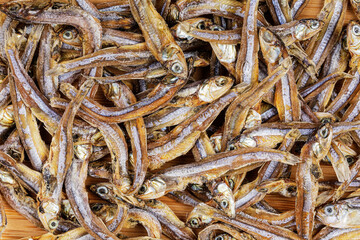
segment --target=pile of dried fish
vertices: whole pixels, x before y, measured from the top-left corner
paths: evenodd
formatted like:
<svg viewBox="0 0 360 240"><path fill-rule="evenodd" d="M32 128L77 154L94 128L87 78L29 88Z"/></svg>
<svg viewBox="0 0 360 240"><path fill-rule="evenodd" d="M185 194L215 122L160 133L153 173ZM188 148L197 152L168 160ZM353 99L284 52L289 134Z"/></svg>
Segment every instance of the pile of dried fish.
<svg viewBox="0 0 360 240"><path fill-rule="evenodd" d="M123 229L143 225L149 236L127 239L160 239L165 235L171 239L216 239L353 239L360 235L360 179L356 178L360 170L360 23L354 20L344 27L344 20L348 0L326 0L316 19L296 19L309 0L243 0L110 0L96 5L87 0L15 0L0 5L0 179L0 192L9 205L38 227L45 229L49 233L30 239L125 239ZM193 207L185 223L159 198L166 196ZM269 194L276 194L285 198L295 198L295 208L281 213L264 199ZM332 165L338 181L324 181L323 164ZM100 197L94 202L89 203L87 179L100 179L88 189ZM1 231L7 226L4 205L0 204ZM351 0L355 13L360 17L360 1Z"/></svg>

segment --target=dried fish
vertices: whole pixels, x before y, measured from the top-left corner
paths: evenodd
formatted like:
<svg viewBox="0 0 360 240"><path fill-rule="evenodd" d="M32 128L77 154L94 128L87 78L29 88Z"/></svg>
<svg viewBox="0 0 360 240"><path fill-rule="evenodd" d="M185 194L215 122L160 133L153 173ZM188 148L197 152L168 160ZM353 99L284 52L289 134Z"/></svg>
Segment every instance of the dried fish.
<svg viewBox="0 0 360 240"><path fill-rule="evenodd" d="M337 228L360 228L357 221L358 215L358 203L359 199L355 197L356 198L351 198L343 200L338 201L335 203L326 205L317 210L317 218L325 225Z"/></svg>
<svg viewBox="0 0 360 240"><path fill-rule="evenodd" d="M89 0L41 1L12 0L0 5L0 130L0 192L11 207L48 233L30 239L127 239L149 240L162 239L164 235L174 240L276 239L357 239L359 232L358 218L360 154L360 22L352 21L344 28L347 0L326 0L317 18L298 19L309 0L157 0L110 0L95 2ZM137 234L138 224L145 228L147 236L127 238L125 227ZM6 225L6 212L0 198L0 235ZM359 0L350 0L355 16L360 17ZM282 199L287 202L277 209L269 205L279 206ZM88 193L87 185L99 199ZM200 232L191 229L205 227Z"/></svg>

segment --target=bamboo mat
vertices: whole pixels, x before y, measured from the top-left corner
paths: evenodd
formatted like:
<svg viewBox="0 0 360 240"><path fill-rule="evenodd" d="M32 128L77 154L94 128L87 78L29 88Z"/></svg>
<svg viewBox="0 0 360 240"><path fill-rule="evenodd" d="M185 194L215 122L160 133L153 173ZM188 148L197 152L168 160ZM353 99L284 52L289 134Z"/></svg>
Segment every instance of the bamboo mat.
<svg viewBox="0 0 360 240"><path fill-rule="evenodd" d="M25 218L12 209L7 203L4 202L8 221L8 225L2 235L2 239L6 240L15 239L26 237L37 236L46 233L44 230L36 227ZM265 198L272 206L281 211L292 209L294 209L294 199L290 198L285 198L278 195L270 195ZM188 212L192 211L192 207L180 204L173 200L166 197L162 197L161 200L167 204L177 215L181 220L185 221ZM311 0L300 16L300 18L307 18L316 17L323 5L324 0ZM146 234L145 230L140 227L130 229L124 229L122 233L129 236L145 236ZM331 166L323 166L325 180L335 180L336 178ZM349 4L346 17L346 23L351 20L356 18L352 11L350 4ZM89 198L91 202L99 201L93 193L89 193ZM91 2L97 3L104 2L107 0L94 0ZM91 184L97 181L94 179L89 179L87 183ZM179 159L182 163L189 159ZM0 4L8 1L0 0ZM163 239L169 239L164 236Z"/></svg>

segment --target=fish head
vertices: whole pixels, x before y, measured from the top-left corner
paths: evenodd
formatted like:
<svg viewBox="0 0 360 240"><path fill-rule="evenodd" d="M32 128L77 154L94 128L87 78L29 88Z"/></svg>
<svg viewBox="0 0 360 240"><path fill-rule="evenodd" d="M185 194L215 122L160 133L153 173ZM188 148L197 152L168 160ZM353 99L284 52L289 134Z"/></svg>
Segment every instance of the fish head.
<svg viewBox="0 0 360 240"><path fill-rule="evenodd" d="M76 28L68 26L67 27L61 30L58 34L59 37L62 42L68 44L72 46L81 47L82 45L82 40L81 36L79 32Z"/></svg>
<svg viewBox="0 0 360 240"><path fill-rule="evenodd" d="M172 27L171 29L173 33L174 37L180 40L193 41L194 37L188 34L194 29L204 30L209 28L213 23L210 19L204 18L193 18L181 22Z"/></svg>
<svg viewBox="0 0 360 240"><path fill-rule="evenodd" d="M317 214L317 218L324 224L330 226L337 226L341 221L344 211L346 211L346 209L344 209L342 205L338 204L328 204L322 207L323 208L318 209Z"/></svg>
<svg viewBox="0 0 360 240"><path fill-rule="evenodd" d="M232 78L224 76L216 76L211 78L210 78L205 81L204 82L200 88L198 92L198 96L201 101L208 102L210 103L224 95L225 93L229 91L235 81Z"/></svg>
<svg viewBox="0 0 360 240"><path fill-rule="evenodd" d="M279 192L282 196L289 197L296 197L297 193L297 187L296 183L290 182L291 183L287 183L285 187L281 188Z"/></svg>
<svg viewBox="0 0 360 240"><path fill-rule="evenodd" d="M210 42L210 44L217 57L219 61L230 64L235 63L237 58L237 52L236 45L232 44L223 44L214 42Z"/></svg>
<svg viewBox="0 0 360 240"><path fill-rule="evenodd" d="M183 52L180 47L176 44L170 43L163 48L161 52L161 56L160 57L163 62L164 66L169 70L169 72L178 77L183 78L187 78L188 76L188 68L186 60Z"/></svg>
<svg viewBox="0 0 360 240"><path fill-rule="evenodd" d="M91 205L90 203L91 210L98 216L106 222L107 222L111 221L114 217L116 213L117 209L117 205L105 203L92 203Z"/></svg>
<svg viewBox="0 0 360 240"><path fill-rule="evenodd" d="M9 105L1 110L0 111L0 125L5 126L11 126L13 125L15 121L14 116L14 112L13 105Z"/></svg>
<svg viewBox="0 0 360 240"><path fill-rule="evenodd" d="M78 159L85 160L90 158L92 153L93 153L92 146L92 144L91 143L79 144L74 143L74 153Z"/></svg>
<svg viewBox="0 0 360 240"><path fill-rule="evenodd" d="M37 0L35 1L13 1L5 3L0 5L0 10L12 18L17 19L30 20L32 16L35 16L45 10L51 7L52 5L50 0L43 1Z"/></svg>
<svg viewBox="0 0 360 240"><path fill-rule="evenodd" d="M175 87L178 86L182 85L186 83L187 78L183 78L170 74L166 75L161 81L161 83L164 85L171 85Z"/></svg>
<svg viewBox="0 0 360 240"><path fill-rule="evenodd" d="M347 46L349 51L352 56L357 58L358 57L360 56L360 23L357 21L350 21L347 28Z"/></svg>
<svg viewBox="0 0 360 240"><path fill-rule="evenodd" d="M322 29L324 25L324 22L320 20L316 19L301 19L303 20L299 20L299 22L295 27L295 38L299 41L303 41L308 39L312 37Z"/></svg>
<svg viewBox="0 0 360 240"><path fill-rule="evenodd" d="M88 175L92 177L99 178L109 178L109 177L112 173L112 166L108 162L98 161L92 161L94 162L90 162L88 168Z"/></svg>
<svg viewBox="0 0 360 240"><path fill-rule="evenodd" d="M281 42L275 34L269 30L263 27L261 27L259 31L259 41L261 49L261 50L266 61L267 62L273 64L279 61L282 55L281 52Z"/></svg>
<svg viewBox="0 0 360 240"><path fill-rule="evenodd" d="M177 6L175 5L177 4L171 4L169 8L168 21L172 23L174 23L178 21L179 19L180 12Z"/></svg>
<svg viewBox="0 0 360 240"><path fill-rule="evenodd" d="M217 184L214 190L215 195L214 193L213 199L218 205L227 215L231 217L235 217L235 202L233 194L231 188L224 182L219 182L221 183Z"/></svg>
<svg viewBox="0 0 360 240"><path fill-rule="evenodd" d="M360 10L360 0L350 0L350 2L352 6L355 10L357 12L359 12Z"/></svg>
<svg viewBox="0 0 360 240"><path fill-rule="evenodd" d="M248 114L245 121L245 125L244 128L246 129L258 126L262 123L261 114L257 111L253 109L250 109L248 112Z"/></svg>
<svg viewBox="0 0 360 240"><path fill-rule="evenodd" d="M56 202L49 200L47 201L43 201L39 203L38 212L39 218L42 223L47 230L53 232L58 228L60 219L59 216L60 210L60 206Z"/></svg>
<svg viewBox="0 0 360 240"><path fill-rule="evenodd" d="M186 222L186 226L187 225L192 228L201 228L214 222L212 215L218 209L215 209L203 203L200 203L190 212Z"/></svg>
<svg viewBox="0 0 360 240"><path fill-rule="evenodd" d="M151 199L158 198L164 195L165 195L166 189L166 183L162 178L158 177L154 177L144 182L144 183L140 188L137 194L137 197L141 199Z"/></svg>
<svg viewBox="0 0 360 240"><path fill-rule="evenodd" d="M312 147L312 149L314 156L318 159L323 159L326 155L327 154L330 147L332 141L333 131L331 126L330 123L326 123L321 126L318 130L315 136L315 141Z"/></svg>
<svg viewBox="0 0 360 240"><path fill-rule="evenodd" d="M241 148L247 148L254 147L258 147L258 143L255 138L251 137L250 135L244 134L236 137L232 140L228 143L230 143L228 146L228 150L235 150Z"/></svg>
<svg viewBox="0 0 360 240"><path fill-rule="evenodd" d="M211 136L210 135L210 140L211 144L215 151L217 153L221 151L221 146L222 134L220 133L216 133Z"/></svg>
<svg viewBox="0 0 360 240"><path fill-rule="evenodd" d="M90 186L90 190L97 195L102 198L102 199L111 201L112 200L114 196L113 187L111 183L99 183Z"/></svg>

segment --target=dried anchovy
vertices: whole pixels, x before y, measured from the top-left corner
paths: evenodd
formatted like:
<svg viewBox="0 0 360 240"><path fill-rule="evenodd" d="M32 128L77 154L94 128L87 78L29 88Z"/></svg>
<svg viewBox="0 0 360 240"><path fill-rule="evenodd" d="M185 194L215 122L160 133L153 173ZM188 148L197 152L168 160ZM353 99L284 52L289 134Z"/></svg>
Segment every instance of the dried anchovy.
<svg viewBox="0 0 360 240"><path fill-rule="evenodd" d="M127 229L140 224L146 229L146 235L127 239L160 239L165 235L171 239L187 240L260 239L349 239L358 237L360 225L360 185L357 176L360 170L360 22L352 20L345 28L344 23L348 0L326 0L317 18L297 19L301 11L306 10L307 0L241 0L109 0L94 5L91 0L57 1L53 0L33 1L14 0L0 5L0 192L9 205L38 227L45 229L48 233L30 239L124 239ZM163 200L164 195L192 208L185 222ZM295 207L280 211L267 204L272 194L278 194L277 201L291 197L295 198ZM7 226L6 212L0 196L0 235ZM326 164L331 164L337 181L322 181L331 177L324 169ZM89 196L87 189L88 177L99 179L89 189L100 198ZM360 3L356 0L350 0L355 15L360 18ZM195 228L204 228L196 234Z"/></svg>

